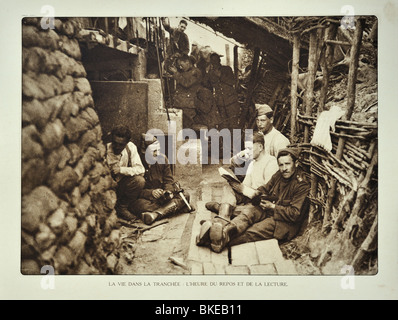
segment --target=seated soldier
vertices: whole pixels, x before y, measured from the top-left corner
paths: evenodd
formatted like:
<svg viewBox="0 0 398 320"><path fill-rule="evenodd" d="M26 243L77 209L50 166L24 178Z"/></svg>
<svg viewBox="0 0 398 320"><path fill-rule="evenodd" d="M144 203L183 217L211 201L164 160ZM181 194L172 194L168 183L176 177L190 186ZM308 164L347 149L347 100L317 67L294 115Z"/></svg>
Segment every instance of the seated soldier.
<svg viewBox="0 0 398 320"><path fill-rule="evenodd" d="M118 126L112 130L111 137L111 142L106 145L106 160L111 172L112 176L117 183L116 194L117 192L117 197L116 210L119 217L128 220L135 218L129 211L128 208L129 204L137 200L145 184L144 174L145 170L138 153L137 148L134 143L130 141L131 137L131 131L125 126Z"/></svg>
<svg viewBox="0 0 398 320"><path fill-rule="evenodd" d="M130 204L129 209L145 223L149 225L158 220L179 212L189 212L193 209L189 203L189 195L180 188L179 183L175 181L166 155L160 153L160 143L155 137L149 134L143 134L141 140L141 155L146 169L145 174L145 186L140 195L138 200Z"/></svg>
<svg viewBox="0 0 398 320"><path fill-rule="evenodd" d="M264 148L266 153L276 157L279 151L287 147L290 143L288 138L284 136L281 132L276 129L273 124L274 119L273 116L273 111L269 105L265 104L255 104L256 112L256 122L255 129L263 133L264 135ZM238 167L242 164L242 160L240 163L236 163L236 160L241 160L238 156L234 156L231 160L231 167Z"/></svg>
<svg viewBox="0 0 398 320"><path fill-rule="evenodd" d="M244 152L246 156L245 159L252 159L248 167L245 177L241 183L234 181L229 181L230 188L225 188L224 191L223 198L233 199L231 205L246 204L252 201L251 197L260 186L265 185L278 170L278 164L276 158L266 153L264 149L264 137L261 132L257 132L250 136L249 136L245 142L245 148ZM209 202L205 205L208 210L218 213L220 203L214 202Z"/></svg>
<svg viewBox="0 0 398 320"><path fill-rule="evenodd" d="M211 220L203 223L197 239L197 245L203 245L210 246L213 251L218 253L222 251L227 245L231 246L249 242L264 240L274 238L278 240L290 240L296 236L308 214L309 206L308 196L310 188L310 184L307 180L303 171L298 165L299 150L295 148L287 148L279 151L277 159L279 167L279 171L275 173L269 182L257 189L255 196L260 196L261 202L257 205L249 205L237 216L231 220L230 218L233 212L234 208L230 203L221 203L219 210L219 215Z"/></svg>

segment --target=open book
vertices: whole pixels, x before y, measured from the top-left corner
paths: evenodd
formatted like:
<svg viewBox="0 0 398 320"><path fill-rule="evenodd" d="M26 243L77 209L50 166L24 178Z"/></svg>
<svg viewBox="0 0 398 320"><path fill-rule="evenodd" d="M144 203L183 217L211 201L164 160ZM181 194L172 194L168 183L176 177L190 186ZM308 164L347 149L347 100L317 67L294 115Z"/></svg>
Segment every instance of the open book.
<svg viewBox="0 0 398 320"><path fill-rule="evenodd" d="M218 170L221 177L222 177L228 181L229 182L234 182L241 183L234 173L233 172L222 167L221 166Z"/></svg>
<svg viewBox="0 0 398 320"><path fill-rule="evenodd" d="M230 185L237 192L251 199L252 204L257 206L260 204L261 200L262 199L270 201L275 203L278 199L279 198L267 195L266 195L257 190L245 185L239 181L235 174L231 171L225 169L221 167L217 170L219 170L219 174L229 182L235 182L239 183L239 186Z"/></svg>

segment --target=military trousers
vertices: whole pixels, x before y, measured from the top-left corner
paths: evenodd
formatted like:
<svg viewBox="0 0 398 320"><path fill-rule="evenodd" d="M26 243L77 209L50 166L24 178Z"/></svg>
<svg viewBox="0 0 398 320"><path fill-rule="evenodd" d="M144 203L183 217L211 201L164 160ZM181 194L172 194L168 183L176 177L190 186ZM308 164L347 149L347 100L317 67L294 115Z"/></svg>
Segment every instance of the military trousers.
<svg viewBox="0 0 398 320"><path fill-rule="evenodd" d="M251 204L247 204L239 215L235 217L232 221L237 227L237 232L234 238L230 241L229 245L232 246L244 243L257 241L270 239L274 238L274 234L276 223L273 217L269 217L269 212Z"/></svg>

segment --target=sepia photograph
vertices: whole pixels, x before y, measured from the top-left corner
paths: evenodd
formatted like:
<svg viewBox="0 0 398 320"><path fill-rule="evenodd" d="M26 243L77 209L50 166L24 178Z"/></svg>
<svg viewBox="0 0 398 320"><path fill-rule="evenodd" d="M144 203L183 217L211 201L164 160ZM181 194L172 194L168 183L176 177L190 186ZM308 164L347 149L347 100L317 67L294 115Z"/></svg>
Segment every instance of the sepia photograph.
<svg viewBox="0 0 398 320"><path fill-rule="evenodd" d="M121 17L47 18L23 18L22 23L22 95L22 221L21 270L23 274L39 274L43 265L53 266L57 274L340 274L341 268L349 264L357 274L376 274L378 266L377 251L378 129L377 20L375 16L320 17ZM226 178L219 168L230 172L235 179Z"/></svg>
<svg viewBox="0 0 398 320"><path fill-rule="evenodd" d="M355 281L379 281L386 256L379 242L389 236L380 226L387 215L395 225L394 208L380 203L380 176L379 123L380 79L381 52L379 48L383 19L377 12L339 3L336 10L324 10L322 14L287 14L282 10L211 14L189 10L154 10L120 11L103 14L90 10L58 12L57 5L40 5L34 14L20 14L20 28L15 37L20 51L16 90L20 95L18 135L20 188L16 198L18 222L13 237L18 236L20 243L14 243L18 280L33 283L46 294L75 276L88 286L126 290L145 289L179 290L178 297L196 297L206 290L212 291L211 298L231 289L231 297L246 296L236 288L242 286L249 296L260 290L294 290L298 296L301 281L308 279L308 290L316 286L316 281L334 282L336 290L355 292ZM388 5L398 13L397 4L389 1L383 11L389 21L396 21L396 17L387 13ZM166 314L165 305L158 313Z"/></svg>

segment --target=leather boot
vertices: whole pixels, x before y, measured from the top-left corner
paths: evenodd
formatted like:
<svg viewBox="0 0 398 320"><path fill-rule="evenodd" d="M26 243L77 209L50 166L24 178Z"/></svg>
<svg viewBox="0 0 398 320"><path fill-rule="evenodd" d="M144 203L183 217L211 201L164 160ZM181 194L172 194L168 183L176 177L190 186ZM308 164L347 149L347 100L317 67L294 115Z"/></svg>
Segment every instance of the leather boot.
<svg viewBox="0 0 398 320"><path fill-rule="evenodd" d="M210 244L210 229L212 225L212 221L210 220L203 220L201 221L200 222L201 226L199 234L196 237L196 245L199 246L209 246Z"/></svg>
<svg viewBox="0 0 398 320"><path fill-rule="evenodd" d="M218 214L220 207L220 203L216 202L207 202L205 205L206 209L217 214Z"/></svg>
<svg viewBox="0 0 398 320"><path fill-rule="evenodd" d="M137 217L132 213L128 210L128 205L126 204L117 203L115 207L117 214L118 217L124 220L129 221L137 219Z"/></svg>
<svg viewBox="0 0 398 320"><path fill-rule="evenodd" d="M173 199L165 205L155 211L151 212L146 212L142 213L141 217L144 223L148 225L150 225L157 220L158 220L175 213L181 209L185 206L185 202L181 199Z"/></svg>
<svg viewBox="0 0 398 320"><path fill-rule="evenodd" d="M229 242L232 237L237 233L237 229L234 223L230 219L235 207L230 205L226 203L221 203L219 211L219 215L214 218L209 234L210 240L210 246L213 251L217 253L221 252Z"/></svg>

